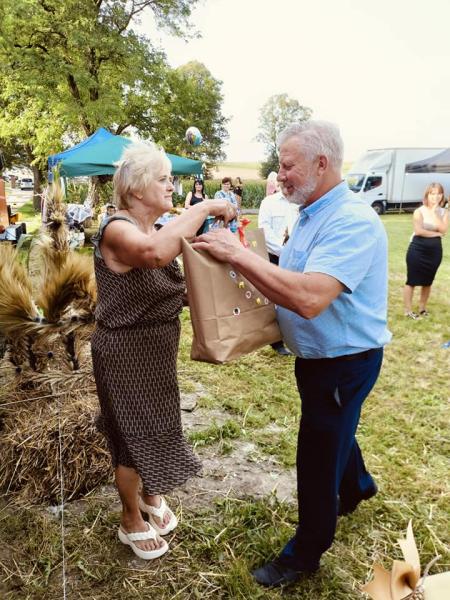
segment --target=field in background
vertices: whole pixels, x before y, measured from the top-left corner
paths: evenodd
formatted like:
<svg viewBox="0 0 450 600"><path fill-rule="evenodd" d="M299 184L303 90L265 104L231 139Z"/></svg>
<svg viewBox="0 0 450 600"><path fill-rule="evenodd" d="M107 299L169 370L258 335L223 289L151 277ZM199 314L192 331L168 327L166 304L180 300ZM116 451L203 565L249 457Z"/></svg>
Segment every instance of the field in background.
<svg viewBox="0 0 450 600"><path fill-rule="evenodd" d="M213 179L221 179L224 177L230 177L234 180L238 176L245 181L246 180L261 180L259 173L260 163L254 162L223 162L218 165L216 169L212 171Z"/></svg>
<svg viewBox="0 0 450 600"><path fill-rule="evenodd" d="M234 180L238 176L245 181L246 180L262 180L259 173L260 163L256 162L223 162L218 165L216 169L212 171L213 179L221 179L224 177L230 177ZM343 171L344 175L347 173L352 163L347 161L343 165Z"/></svg>

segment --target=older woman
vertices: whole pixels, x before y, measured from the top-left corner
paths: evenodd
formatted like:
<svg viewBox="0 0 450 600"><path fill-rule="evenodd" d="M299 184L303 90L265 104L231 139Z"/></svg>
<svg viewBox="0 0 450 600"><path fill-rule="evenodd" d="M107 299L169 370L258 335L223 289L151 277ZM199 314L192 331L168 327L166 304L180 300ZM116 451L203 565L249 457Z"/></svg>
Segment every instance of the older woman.
<svg viewBox="0 0 450 600"><path fill-rule="evenodd" d="M185 287L182 275L174 259L181 252L181 238L192 238L208 214L230 221L235 215L235 208L225 200L200 203L158 230L154 226L157 219L172 207L171 164L164 152L151 145L136 143L126 149L118 165L114 178L117 213L102 223L95 239L95 270L98 287L97 326L92 338L92 350L95 377L101 410L98 425L106 437L112 457L116 483L122 504L119 539L143 559L153 559L165 553L169 546L160 536L167 534L177 526L177 518L160 495L171 491L200 470L200 463L183 437L180 414L180 403L176 366L180 329L179 316ZM142 512L148 514L149 522L143 520Z"/></svg>
<svg viewBox="0 0 450 600"><path fill-rule="evenodd" d="M405 311L405 315L412 319L428 315L427 305L435 275L442 259L442 236L446 234L449 220L448 211L440 206L444 197L444 191L442 185L438 183L431 183L425 190L423 206L415 210L413 215L414 233L409 246L406 257L407 269L407 279L403 294ZM412 303L415 286L421 286L421 290L419 302L419 314L412 311Z"/></svg>

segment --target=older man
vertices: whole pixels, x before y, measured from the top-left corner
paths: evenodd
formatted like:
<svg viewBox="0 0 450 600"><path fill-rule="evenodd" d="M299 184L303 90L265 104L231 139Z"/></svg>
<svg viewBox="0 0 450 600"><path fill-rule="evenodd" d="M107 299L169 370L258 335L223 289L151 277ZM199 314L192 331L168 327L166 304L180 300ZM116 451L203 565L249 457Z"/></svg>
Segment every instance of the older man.
<svg viewBox="0 0 450 600"><path fill-rule="evenodd" d="M365 466L355 435L362 405L376 381L381 367L384 345L391 339L386 324L387 292L387 243L385 231L378 217L370 207L351 192L341 177L343 146L338 129L328 122L308 121L290 126L280 134L280 170L278 176L285 196L300 207L300 217L281 255L279 267L266 262L241 246L229 232L220 231L200 237L196 247L207 250L217 258L230 263L278 306L277 314L284 341L296 356L295 372L301 400L301 416L297 454L299 523L295 534L278 557L252 573L256 580L267 587L295 582L304 574L313 572L319 567L320 557L333 543L338 514L347 514L355 509L361 500L371 498L377 491L375 483Z"/></svg>

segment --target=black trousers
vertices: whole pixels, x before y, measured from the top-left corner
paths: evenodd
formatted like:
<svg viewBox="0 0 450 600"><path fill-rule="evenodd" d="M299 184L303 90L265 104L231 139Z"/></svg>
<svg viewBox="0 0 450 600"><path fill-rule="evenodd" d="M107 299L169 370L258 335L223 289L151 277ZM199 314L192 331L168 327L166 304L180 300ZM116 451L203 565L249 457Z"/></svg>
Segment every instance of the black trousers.
<svg viewBox="0 0 450 600"><path fill-rule="evenodd" d="M361 452L355 437L362 405L377 380L381 368L383 349L374 349L349 357L341 357L333 359L296 359L295 371L298 389L300 394L302 411L298 438L297 463L299 523L295 535L284 548L282 555L290 558L298 569L313 570L317 568L321 556L332 544L336 528L338 503L338 494L344 504L357 503L374 484L373 479L366 469Z"/></svg>

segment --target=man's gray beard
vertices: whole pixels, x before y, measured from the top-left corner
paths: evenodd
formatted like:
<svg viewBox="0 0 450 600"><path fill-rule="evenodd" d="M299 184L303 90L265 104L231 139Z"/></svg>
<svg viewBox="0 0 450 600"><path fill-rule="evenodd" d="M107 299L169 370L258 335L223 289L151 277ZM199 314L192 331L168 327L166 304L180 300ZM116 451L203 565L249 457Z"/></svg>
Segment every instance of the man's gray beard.
<svg viewBox="0 0 450 600"><path fill-rule="evenodd" d="M301 188L296 188L291 196L288 197L289 202L293 203L299 206L300 209L304 207L312 194L315 191L316 185L315 181L310 177Z"/></svg>

